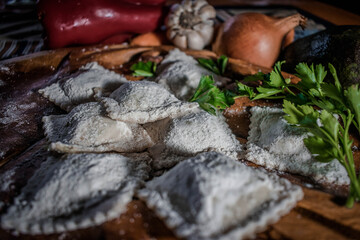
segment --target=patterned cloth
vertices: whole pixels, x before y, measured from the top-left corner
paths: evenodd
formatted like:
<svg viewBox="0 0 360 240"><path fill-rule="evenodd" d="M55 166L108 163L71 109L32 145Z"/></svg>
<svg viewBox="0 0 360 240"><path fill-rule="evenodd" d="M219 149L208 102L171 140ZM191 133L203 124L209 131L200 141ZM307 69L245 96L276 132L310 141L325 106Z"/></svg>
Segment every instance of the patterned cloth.
<svg viewBox="0 0 360 240"><path fill-rule="evenodd" d="M43 32L43 28L41 24L38 20L34 2L30 0L18 1L12 0L14 1L7 1L7 5L3 6L0 5L0 60L1 60L13 57L25 55L31 53L40 51L44 49Z"/></svg>
<svg viewBox="0 0 360 240"><path fill-rule="evenodd" d="M14 0L8 1L8 5L2 7L0 6L0 60L1 60L24 55L40 51L46 49L43 38L44 34L43 28L41 24L38 20L34 1L28 0L19 1ZM233 7L229 8L217 8L217 21L222 22L234 15L245 12L258 12L273 16L282 17L290 15L299 12L295 9L283 8L240 8ZM307 28L303 31L299 26L295 30L295 39L298 39L324 29L330 24L322 22L314 17L302 12L308 19Z"/></svg>

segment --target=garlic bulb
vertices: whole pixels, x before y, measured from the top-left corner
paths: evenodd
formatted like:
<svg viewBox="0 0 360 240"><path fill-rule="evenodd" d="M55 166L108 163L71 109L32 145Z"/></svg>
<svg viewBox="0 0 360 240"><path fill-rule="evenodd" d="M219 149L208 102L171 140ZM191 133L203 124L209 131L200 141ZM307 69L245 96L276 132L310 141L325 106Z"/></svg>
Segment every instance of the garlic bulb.
<svg viewBox="0 0 360 240"><path fill-rule="evenodd" d="M213 19L216 17L216 13L215 9L204 0L185 0L180 4L174 4L171 8L166 24L167 30L167 36L169 40L171 40L174 45L181 48L187 48L196 50L200 50L210 43L213 37L214 31L214 23Z"/></svg>

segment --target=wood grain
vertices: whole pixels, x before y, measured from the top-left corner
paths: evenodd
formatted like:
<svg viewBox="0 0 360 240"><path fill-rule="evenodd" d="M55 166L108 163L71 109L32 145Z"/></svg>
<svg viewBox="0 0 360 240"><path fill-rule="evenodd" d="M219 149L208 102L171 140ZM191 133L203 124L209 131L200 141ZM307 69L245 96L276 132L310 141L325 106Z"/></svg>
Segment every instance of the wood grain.
<svg viewBox="0 0 360 240"><path fill-rule="evenodd" d="M211 5L221 7L228 7L230 6L235 7L252 8L279 7L295 8L302 10L311 14L317 17L335 25L360 25L360 15L353 13L319 1L311 0L207 0ZM176 2L180 2L180 0L169 0L166 4L170 5ZM354 9L356 7L354 1Z"/></svg>

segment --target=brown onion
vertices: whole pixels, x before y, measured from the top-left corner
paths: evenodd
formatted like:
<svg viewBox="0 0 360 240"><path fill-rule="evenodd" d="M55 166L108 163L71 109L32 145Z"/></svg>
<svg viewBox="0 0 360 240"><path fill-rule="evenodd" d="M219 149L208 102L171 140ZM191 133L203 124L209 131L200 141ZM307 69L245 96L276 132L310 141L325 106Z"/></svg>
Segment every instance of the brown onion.
<svg viewBox="0 0 360 240"><path fill-rule="evenodd" d="M219 55L223 54L232 58L241 59L260 66L271 68L277 59L283 46L289 44L293 39L294 33L293 29L299 25L304 27L306 23L306 18L300 14L296 14L282 18L276 18L258 13L243 13L233 17L224 22L220 28L215 42L213 45L213 51Z"/></svg>

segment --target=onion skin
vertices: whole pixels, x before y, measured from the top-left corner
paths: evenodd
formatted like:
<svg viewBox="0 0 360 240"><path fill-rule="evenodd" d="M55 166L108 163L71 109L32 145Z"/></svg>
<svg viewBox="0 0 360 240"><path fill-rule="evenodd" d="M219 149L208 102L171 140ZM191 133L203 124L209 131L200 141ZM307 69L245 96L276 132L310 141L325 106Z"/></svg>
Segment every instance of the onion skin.
<svg viewBox="0 0 360 240"><path fill-rule="evenodd" d="M219 31L215 42L213 45L213 51L219 55L223 54L229 57L244 60L250 63L269 68L273 66L278 57L283 46L283 44L287 45L292 41L294 32L293 31L294 28L299 25L303 27L306 23L306 18L299 14L295 14L284 18L275 18L259 13L243 13L233 17L224 22Z"/></svg>
<svg viewBox="0 0 360 240"><path fill-rule="evenodd" d="M130 46L160 46L165 44L169 44L169 42L166 37L166 34L163 32L151 32L147 33L141 34L133 38L130 42Z"/></svg>

